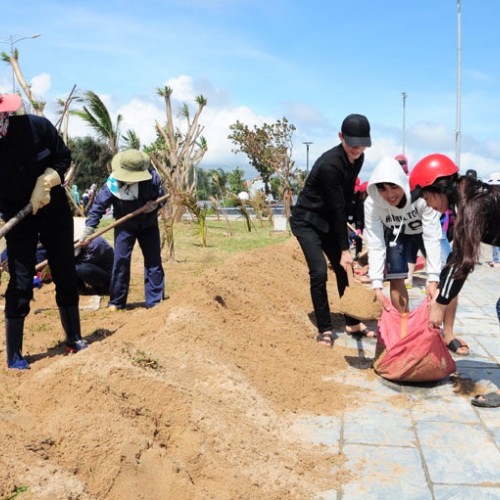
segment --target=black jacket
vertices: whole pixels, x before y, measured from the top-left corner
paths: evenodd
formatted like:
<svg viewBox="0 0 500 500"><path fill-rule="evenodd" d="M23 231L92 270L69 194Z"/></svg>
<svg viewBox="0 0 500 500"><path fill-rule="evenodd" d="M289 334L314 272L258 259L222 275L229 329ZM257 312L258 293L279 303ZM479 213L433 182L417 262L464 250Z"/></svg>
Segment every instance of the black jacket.
<svg viewBox="0 0 500 500"><path fill-rule="evenodd" d="M9 116L9 125L6 136L0 139L0 210L7 220L28 204L38 176L42 174L46 168L50 167L58 172L63 182L64 175L71 163L71 153L60 136L56 129L48 119L33 115ZM55 189L63 189L58 185Z"/></svg>
<svg viewBox="0 0 500 500"><path fill-rule="evenodd" d="M348 239L347 222L348 216L351 210L355 183L364 161L364 153L351 165L343 147L339 145L324 153L314 164L304 186L293 212L294 222L306 221L312 225L318 230L325 233L330 231L336 235L342 250L348 250L350 245Z"/></svg>

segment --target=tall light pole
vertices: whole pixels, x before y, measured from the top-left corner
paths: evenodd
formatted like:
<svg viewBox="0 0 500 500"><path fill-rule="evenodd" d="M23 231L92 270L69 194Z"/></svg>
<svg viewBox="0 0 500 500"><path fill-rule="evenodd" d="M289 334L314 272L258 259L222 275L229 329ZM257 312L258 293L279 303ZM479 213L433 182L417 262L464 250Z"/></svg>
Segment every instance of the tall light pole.
<svg viewBox="0 0 500 500"><path fill-rule="evenodd" d="M309 172L309 148L312 143L313 145L313 142L304 142L302 143L306 145L306 176Z"/></svg>
<svg viewBox="0 0 500 500"><path fill-rule="evenodd" d="M455 162L458 167L460 167L461 139L461 4L460 0L457 0L457 86L456 109L456 117L455 140Z"/></svg>
<svg viewBox="0 0 500 500"><path fill-rule="evenodd" d="M41 36L41 34L26 35L27 36L17 35L12 35L12 34L0 41L0 43L4 43L10 45L10 54L11 58L14 58L14 48L15 44L22 40L28 39L32 39L37 38ZM12 71L12 92L15 93L15 76L14 67L11 61Z"/></svg>
<svg viewBox="0 0 500 500"><path fill-rule="evenodd" d="M406 136L406 103L407 95L409 95L405 92L402 92L403 106L403 111L402 132L402 153L405 154Z"/></svg>

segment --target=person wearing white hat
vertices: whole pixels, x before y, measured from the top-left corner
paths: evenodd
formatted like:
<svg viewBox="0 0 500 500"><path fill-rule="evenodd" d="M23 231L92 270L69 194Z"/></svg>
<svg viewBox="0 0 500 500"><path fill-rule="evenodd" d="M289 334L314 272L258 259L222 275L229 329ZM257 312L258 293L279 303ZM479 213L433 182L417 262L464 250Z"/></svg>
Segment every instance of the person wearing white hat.
<svg viewBox="0 0 500 500"><path fill-rule="evenodd" d="M145 212L129 219L114 228L114 258L110 289L110 300L107 307L111 310L125 309L129 290L131 258L134 245L138 240L144 259L145 295L146 308L150 308L160 303L164 296L164 272L161 259L160 233L158 223L158 206L153 202L164 194L160 177L152 167L148 155L136 149L129 149L115 155L112 161L112 172L97 194L85 222L86 226L80 239L83 243L89 235L93 234L107 208L112 205L114 217L118 219L148 204L150 208Z"/></svg>
<svg viewBox="0 0 500 500"><path fill-rule="evenodd" d="M31 115L14 115L21 105L21 96L14 94L0 95L0 209L6 222L31 202L32 212L11 229L6 235L10 278L5 295L5 315L7 364L10 369L28 369L29 365L22 352L25 317L29 314L33 291L32 287L35 270L37 244L39 239L45 247L55 287L55 297L59 310L61 322L66 335L66 349L71 352L77 352L87 347L87 342L81 338L77 279L74 257L73 230L73 218L62 182L71 162L71 153L50 121L43 117Z"/></svg>

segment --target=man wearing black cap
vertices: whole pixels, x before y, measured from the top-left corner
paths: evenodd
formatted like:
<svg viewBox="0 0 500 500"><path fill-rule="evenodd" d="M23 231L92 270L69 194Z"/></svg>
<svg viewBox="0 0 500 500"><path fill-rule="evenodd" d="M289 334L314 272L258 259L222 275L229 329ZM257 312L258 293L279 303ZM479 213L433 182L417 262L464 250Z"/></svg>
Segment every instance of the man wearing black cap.
<svg viewBox="0 0 500 500"><path fill-rule="evenodd" d="M353 261L349 248L347 221L354 193L355 183L364 161L364 150L371 145L370 126L366 117L359 114L351 114L345 118L338 135L341 143L323 154L314 164L299 197L291 218L291 228L303 251L309 268L311 294L318 330L317 341L328 346L333 346L332 324L326 286L327 280L327 266L325 255L328 259L336 276L338 292L341 297L348 283L346 269ZM345 315L346 333L372 337L376 334L369 330L357 319Z"/></svg>

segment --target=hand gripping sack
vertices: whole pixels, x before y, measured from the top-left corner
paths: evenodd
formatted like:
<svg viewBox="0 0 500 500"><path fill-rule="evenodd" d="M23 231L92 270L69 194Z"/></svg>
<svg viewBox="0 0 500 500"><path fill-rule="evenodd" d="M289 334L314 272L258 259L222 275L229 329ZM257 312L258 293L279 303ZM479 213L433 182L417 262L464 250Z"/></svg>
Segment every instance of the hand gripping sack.
<svg viewBox="0 0 500 500"><path fill-rule="evenodd" d="M439 328L430 328L429 323L429 309L427 300L424 300L420 306L411 312L402 314L397 311L386 297L386 303L389 307L389 311L383 310L382 315L378 323L378 335L374 366L375 372L384 378L395 381L408 382L420 382L437 381L447 376L457 370L455 364L441 336Z"/></svg>

